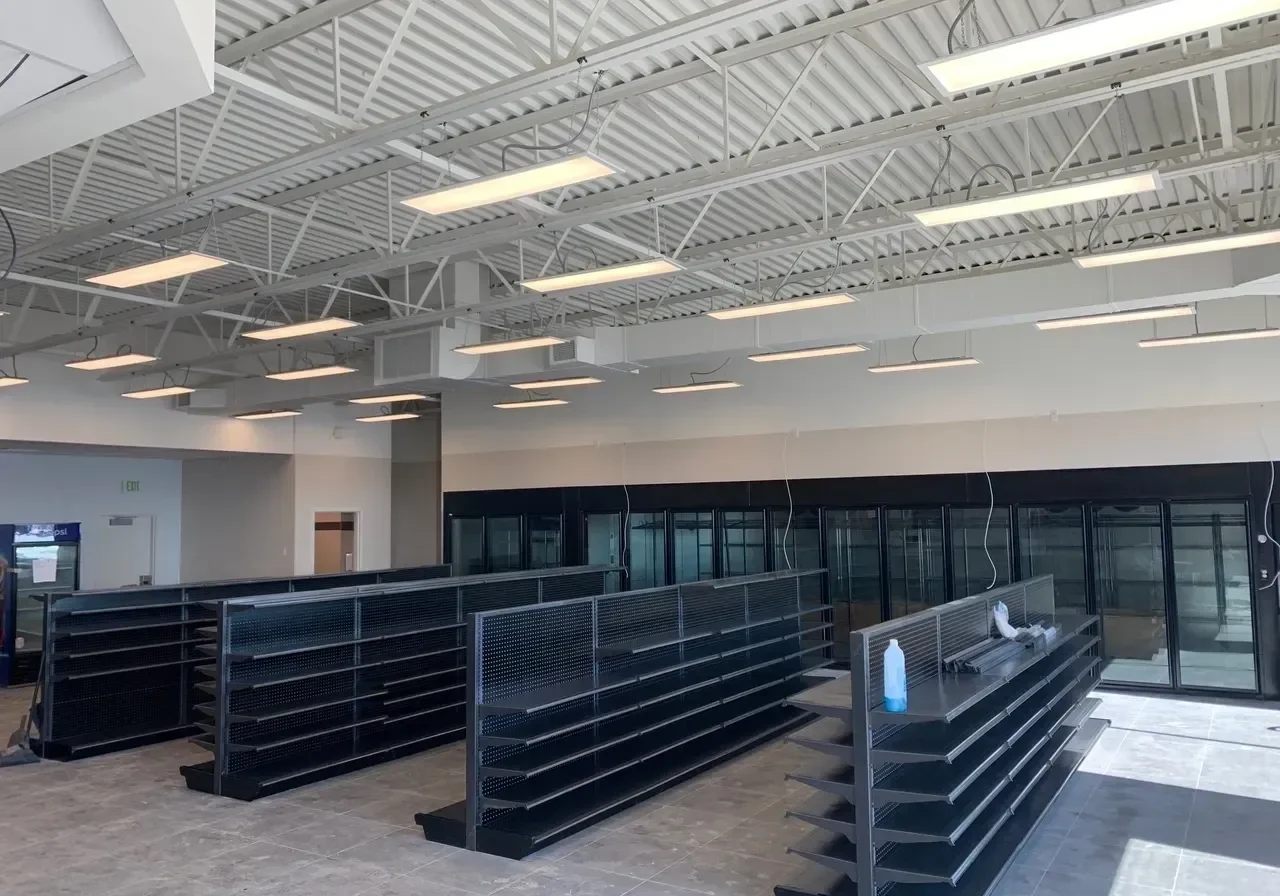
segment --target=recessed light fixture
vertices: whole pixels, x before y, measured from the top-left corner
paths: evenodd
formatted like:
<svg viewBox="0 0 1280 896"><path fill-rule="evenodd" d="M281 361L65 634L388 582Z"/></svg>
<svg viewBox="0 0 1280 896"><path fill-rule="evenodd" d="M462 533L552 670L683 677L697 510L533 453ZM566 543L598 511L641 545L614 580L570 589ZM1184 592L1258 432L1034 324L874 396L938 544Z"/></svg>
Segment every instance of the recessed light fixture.
<svg viewBox="0 0 1280 896"><path fill-rule="evenodd" d="M419 401L428 400L424 394L414 393L397 394L380 396L356 398L349 399L350 403L363 405L372 404L387 404L399 402Z"/></svg>
<svg viewBox="0 0 1280 896"><path fill-rule="evenodd" d="M708 316L720 320L727 320L763 316L832 306L856 302L855 298L845 293L834 293L832 294L770 302L708 312Z"/></svg>
<svg viewBox="0 0 1280 896"><path fill-rule="evenodd" d="M226 260L195 252L187 252L159 260L87 278L87 282L116 288L128 288L196 273L228 265Z"/></svg>
<svg viewBox="0 0 1280 896"><path fill-rule="evenodd" d="M0 388L21 385L29 383L29 379L25 378L12 376L0 376Z"/></svg>
<svg viewBox="0 0 1280 896"><path fill-rule="evenodd" d="M519 284L534 292L549 293L612 284L678 272L684 269L680 264L664 257L642 261L630 262L611 266L520 281Z"/></svg>
<svg viewBox="0 0 1280 896"><path fill-rule="evenodd" d="M939 359L907 362L898 364L879 365L867 368L869 373L886 373L912 371L976 365L980 363L978 359L971 357L956 357Z"/></svg>
<svg viewBox="0 0 1280 896"><path fill-rule="evenodd" d="M264 375L269 379L286 381L301 380L326 377L351 373L355 372L355 368L334 364L279 372Z"/></svg>
<svg viewBox="0 0 1280 896"><path fill-rule="evenodd" d="M955 93L1016 79L1142 48L1280 11L1280 0L1161 0L1072 22L1024 36L992 44L923 64L921 68L946 92Z"/></svg>
<svg viewBox="0 0 1280 896"><path fill-rule="evenodd" d="M1050 330L1149 320L1195 315L1196 311L1193 306L1181 305L1176 306L1109 313L1039 321L1035 325L1042 330Z"/></svg>
<svg viewBox="0 0 1280 896"><path fill-rule="evenodd" d="M1115 265L1211 253L1280 243L1280 229L1275 229L1155 245L1106 253L1076 255L1073 260L1077 266L1087 269Z"/></svg>
<svg viewBox="0 0 1280 896"><path fill-rule="evenodd" d="M532 400L494 403L493 407L501 409L530 409L566 405L570 402L562 399L536 399Z"/></svg>
<svg viewBox="0 0 1280 896"><path fill-rule="evenodd" d="M390 413L378 415L366 416L356 418L357 422L368 423L392 422L419 418L420 414L411 412L402 412L400 413Z"/></svg>
<svg viewBox="0 0 1280 896"><path fill-rule="evenodd" d="M295 338L304 336L331 333L361 325L357 322L344 318L325 317L295 324L289 324L241 333L246 338L261 340L271 340Z"/></svg>
<svg viewBox="0 0 1280 896"><path fill-rule="evenodd" d="M678 394L740 388L741 384L735 381L721 380L719 381L711 381L674 386L669 386L654 388L652 391L658 394Z"/></svg>
<svg viewBox="0 0 1280 896"><path fill-rule="evenodd" d="M565 339L549 336L538 336L460 346L453 349L455 352L468 355L484 355L517 351L532 348L545 347L565 343Z"/></svg>
<svg viewBox="0 0 1280 896"><path fill-rule="evenodd" d="M1249 329L1190 334L1185 336L1159 337L1141 340L1138 344L1142 348L1159 347L1166 347L1212 343L1278 337L1280 333L1280 328L1267 328L1263 329Z"/></svg>
<svg viewBox="0 0 1280 896"><path fill-rule="evenodd" d="M588 376L567 378L531 381L509 384L512 388L530 390L599 384L603 382L600 378Z"/></svg>
<svg viewBox="0 0 1280 896"><path fill-rule="evenodd" d="M234 415L235 419L252 421L278 419L297 416L301 415L302 411L289 409L278 409L244 413Z"/></svg>
<svg viewBox="0 0 1280 896"><path fill-rule="evenodd" d="M401 200L402 204L428 214L439 215L488 205L534 195L545 191L557 189L618 173L618 169L589 153L578 153L514 170L477 178L458 184L433 190Z"/></svg>
<svg viewBox="0 0 1280 896"><path fill-rule="evenodd" d="M136 365L156 361L157 357L139 353L130 352L122 354L83 359L79 361L68 362L64 365L68 368L87 371L95 371Z"/></svg>
<svg viewBox="0 0 1280 896"><path fill-rule="evenodd" d="M122 393L122 397L136 399L149 399L170 397L192 393L196 390L190 387L173 385L133 391Z"/></svg>
<svg viewBox="0 0 1280 896"><path fill-rule="evenodd" d="M866 347L860 344L848 344L844 345L835 345L795 350L787 350L749 355L748 359L755 362L774 362L838 356L868 351Z"/></svg>
<svg viewBox="0 0 1280 896"><path fill-rule="evenodd" d="M910 212L911 216L922 225L932 227L1013 215L1090 202L1141 192L1160 190L1162 183L1157 171L1149 171L1144 173L1123 175L1007 194L991 198L961 202Z"/></svg>

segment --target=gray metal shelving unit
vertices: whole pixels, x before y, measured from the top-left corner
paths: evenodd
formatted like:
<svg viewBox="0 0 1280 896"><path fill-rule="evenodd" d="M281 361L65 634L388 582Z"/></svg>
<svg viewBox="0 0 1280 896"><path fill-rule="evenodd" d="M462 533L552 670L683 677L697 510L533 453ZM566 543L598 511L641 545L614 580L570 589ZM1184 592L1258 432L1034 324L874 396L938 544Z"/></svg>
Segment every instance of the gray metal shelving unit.
<svg viewBox="0 0 1280 896"><path fill-rule="evenodd" d="M515 858L529 854L802 723L810 716L787 704L787 698L806 686L804 675L830 663L830 607L815 600L817 570L783 572L675 586L475 615L468 627L467 800L417 817L428 839Z"/></svg>
<svg viewBox="0 0 1280 896"><path fill-rule="evenodd" d="M200 631L210 639L195 647L206 659L194 668L204 700L196 705L201 733L191 740L214 754L212 760L181 769L190 788L244 800L254 799L460 739L466 731L466 617L470 613L616 591L619 569L612 567L574 567L439 579L398 585L377 585L318 592L232 599L215 605L216 622Z"/></svg>
<svg viewBox="0 0 1280 896"><path fill-rule="evenodd" d="M200 698L191 669L208 659L202 648L208 645L217 602L249 595L296 593L329 588L434 579L450 574L449 564L279 579L253 579L42 594L46 606L40 704L34 720L39 734L33 746L45 759L78 759L190 734L196 717L192 707Z"/></svg>
<svg viewBox="0 0 1280 896"><path fill-rule="evenodd" d="M1099 618L1055 610L1052 577L1046 575L852 633L850 674L795 696L790 703L824 718L789 738L821 756L815 767L789 776L813 789L813 797L787 814L812 826L812 832L788 850L813 863L791 881L775 888L776 896L985 896L1107 723L1087 716L1097 701L1086 699L1099 674ZM1057 637L1041 648L1029 648L985 674L947 672L947 660L988 641L992 635L991 611L997 600L1007 604L1014 625L1057 625ZM895 637L907 657L908 707L905 713L888 713L882 706L883 651Z"/></svg>

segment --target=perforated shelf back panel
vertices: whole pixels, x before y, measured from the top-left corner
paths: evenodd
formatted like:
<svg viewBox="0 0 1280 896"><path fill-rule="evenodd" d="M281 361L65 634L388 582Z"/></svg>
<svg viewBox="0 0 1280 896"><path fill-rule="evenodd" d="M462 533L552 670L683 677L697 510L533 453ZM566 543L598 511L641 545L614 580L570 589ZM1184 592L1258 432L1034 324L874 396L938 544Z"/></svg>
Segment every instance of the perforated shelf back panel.
<svg viewBox="0 0 1280 896"><path fill-rule="evenodd" d="M223 685L209 739L215 752L214 771L187 774L189 786L250 799L462 737L466 723L466 615L476 610L531 605L566 581L568 589L608 589L610 568L571 568L416 582L405 585L328 590L285 600L248 598L226 602L215 678Z"/></svg>
<svg viewBox="0 0 1280 896"><path fill-rule="evenodd" d="M468 817L473 818L472 845L503 855L524 854L663 788L804 720L806 714L785 706L786 697L806 687L803 674L829 662L823 609L802 586L822 571L798 571L627 592L477 614L473 622L477 648L468 658L475 681L468 763Z"/></svg>

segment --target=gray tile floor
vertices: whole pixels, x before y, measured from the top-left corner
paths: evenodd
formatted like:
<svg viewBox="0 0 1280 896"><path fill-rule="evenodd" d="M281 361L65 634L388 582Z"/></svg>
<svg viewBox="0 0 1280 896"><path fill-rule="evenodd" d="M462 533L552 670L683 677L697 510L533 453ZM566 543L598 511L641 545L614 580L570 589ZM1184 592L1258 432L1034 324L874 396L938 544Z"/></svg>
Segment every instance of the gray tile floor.
<svg viewBox="0 0 1280 896"><path fill-rule="evenodd" d="M249 804L188 792L176 769L208 755L180 741L75 763L0 769L0 892L32 896L144 896L240 894L259 896L510 896L539 893L551 896L764 896L801 861L784 853L806 830L783 813L808 795L783 775L810 760L805 751L783 743L768 746L520 863L430 844L412 824L412 815L461 797L461 751L453 746ZM1280 825L1280 711L1262 706L1105 694L1100 714L1115 722L1001 884L1000 896L1207 896L1280 893L1280 850L1274 844ZM14 728L25 694L0 691L0 732Z"/></svg>

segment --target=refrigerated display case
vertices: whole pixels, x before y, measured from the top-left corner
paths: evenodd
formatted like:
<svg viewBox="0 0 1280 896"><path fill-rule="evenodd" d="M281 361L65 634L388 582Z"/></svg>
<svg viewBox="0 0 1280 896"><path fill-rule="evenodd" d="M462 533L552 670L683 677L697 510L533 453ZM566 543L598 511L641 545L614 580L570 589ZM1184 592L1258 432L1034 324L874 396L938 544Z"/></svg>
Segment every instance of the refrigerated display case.
<svg viewBox="0 0 1280 896"><path fill-rule="evenodd" d="M0 545L0 551L5 551L13 573L7 593L2 652L8 657L7 669L0 670L0 685L32 683L38 678L43 641L43 617L45 604L34 595L78 591L80 576L80 523L37 523L0 527L0 539L9 534Z"/></svg>

